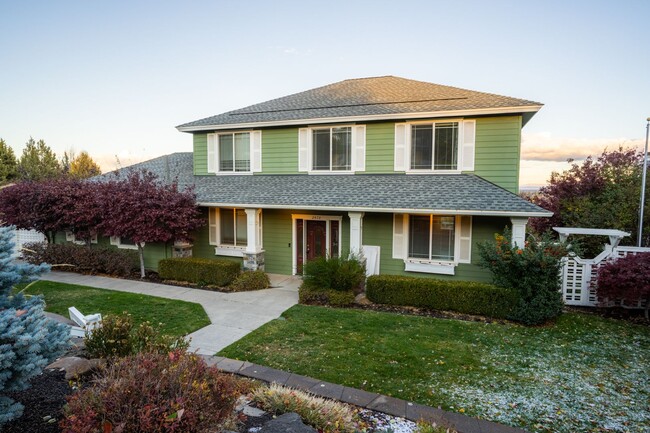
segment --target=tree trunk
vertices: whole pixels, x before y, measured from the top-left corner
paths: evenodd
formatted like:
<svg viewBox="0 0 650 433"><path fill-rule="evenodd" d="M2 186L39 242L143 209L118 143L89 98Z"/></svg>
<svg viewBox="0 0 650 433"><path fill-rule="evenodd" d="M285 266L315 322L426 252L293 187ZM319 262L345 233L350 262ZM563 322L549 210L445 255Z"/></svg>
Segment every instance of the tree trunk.
<svg viewBox="0 0 650 433"><path fill-rule="evenodd" d="M144 262L143 247L141 243L137 243L138 250L139 254L140 264L141 275L141 279L145 279L145 267Z"/></svg>

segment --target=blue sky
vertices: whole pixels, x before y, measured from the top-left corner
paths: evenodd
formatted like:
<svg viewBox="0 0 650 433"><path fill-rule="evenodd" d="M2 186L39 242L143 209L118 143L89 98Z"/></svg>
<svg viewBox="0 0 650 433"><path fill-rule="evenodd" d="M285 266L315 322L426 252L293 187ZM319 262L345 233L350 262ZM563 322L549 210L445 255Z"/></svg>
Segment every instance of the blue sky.
<svg viewBox="0 0 650 433"><path fill-rule="evenodd" d="M28 138L43 139L60 155L67 149L86 150L107 169L115 168L116 155L125 164L167 153L191 150L191 135L175 131L175 125L348 78L392 75L540 101L546 105L523 130L522 184L543 184L553 170L564 170L566 157L581 158L621 144L641 146L645 131L645 120L650 113L650 1L467 1L463 2L327 1L228 2L214 1L110 1L0 1L0 135L20 154Z"/></svg>

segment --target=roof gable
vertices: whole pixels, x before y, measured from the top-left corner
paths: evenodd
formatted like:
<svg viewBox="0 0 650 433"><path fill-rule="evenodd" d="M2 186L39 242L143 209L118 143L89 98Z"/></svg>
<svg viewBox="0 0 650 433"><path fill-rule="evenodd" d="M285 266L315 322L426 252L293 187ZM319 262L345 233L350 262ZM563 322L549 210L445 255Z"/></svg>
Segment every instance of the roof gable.
<svg viewBox="0 0 650 433"><path fill-rule="evenodd" d="M231 111L178 126L179 130L188 132L226 127L250 127L256 124L270 126L274 123L282 124L334 119L364 117L368 118L409 116L416 117L421 114L474 112L478 115L482 112L536 112L541 107L540 103L532 101L391 76L350 79Z"/></svg>

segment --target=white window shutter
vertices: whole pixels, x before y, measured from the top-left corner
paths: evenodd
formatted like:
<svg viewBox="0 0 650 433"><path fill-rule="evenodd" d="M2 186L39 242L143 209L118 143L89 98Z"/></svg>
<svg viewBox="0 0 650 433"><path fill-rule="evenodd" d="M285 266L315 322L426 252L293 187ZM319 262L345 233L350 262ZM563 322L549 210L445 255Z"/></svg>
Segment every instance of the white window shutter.
<svg viewBox="0 0 650 433"><path fill-rule="evenodd" d="M251 165L252 172L262 172L262 131L252 131L250 135L251 151L250 153L252 158Z"/></svg>
<svg viewBox="0 0 650 433"><path fill-rule="evenodd" d="M116 236L110 236L110 244L112 245L116 245L116 246L120 244L120 237Z"/></svg>
<svg viewBox="0 0 650 433"><path fill-rule="evenodd" d="M471 263L471 255L472 233L472 216L464 215L459 217L460 223L459 246L458 263Z"/></svg>
<svg viewBox="0 0 650 433"><path fill-rule="evenodd" d="M93 244L97 244L98 242L98 238L97 234L93 234L95 235L92 235L91 239L91 243Z"/></svg>
<svg viewBox="0 0 650 433"><path fill-rule="evenodd" d="M70 231L66 231L65 233L66 241L69 242L73 242L75 241L75 237L74 234Z"/></svg>
<svg viewBox="0 0 650 433"><path fill-rule="evenodd" d="M366 137L366 129L365 125L356 125L352 127L352 171L365 171Z"/></svg>
<svg viewBox="0 0 650 433"><path fill-rule="evenodd" d="M218 234L217 230L218 230L219 208L209 208L209 241L210 245L218 245Z"/></svg>
<svg viewBox="0 0 650 433"><path fill-rule="evenodd" d="M217 135L215 134L207 134L207 169L208 173L216 173L217 169L216 165Z"/></svg>
<svg viewBox="0 0 650 433"><path fill-rule="evenodd" d="M310 156L311 138L311 132L309 128L300 128L299 131L299 171L304 172L310 170L311 166Z"/></svg>
<svg viewBox="0 0 650 433"><path fill-rule="evenodd" d="M405 222L405 214L397 214L397 213L393 215L393 236L392 257L398 259L405 259L407 255L406 250L407 250L406 241L407 237L406 230L407 228Z"/></svg>
<svg viewBox="0 0 650 433"><path fill-rule="evenodd" d="M410 129L408 124L404 123L396 123L395 126L394 160L394 171L406 171L406 156L408 148L408 136Z"/></svg>
<svg viewBox="0 0 650 433"><path fill-rule="evenodd" d="M461 123L463 124L463 129L461 151L461 160L460 169L463 171L474 171L475 161L475 146L476 124L476 120L465 120Z"/></svg>

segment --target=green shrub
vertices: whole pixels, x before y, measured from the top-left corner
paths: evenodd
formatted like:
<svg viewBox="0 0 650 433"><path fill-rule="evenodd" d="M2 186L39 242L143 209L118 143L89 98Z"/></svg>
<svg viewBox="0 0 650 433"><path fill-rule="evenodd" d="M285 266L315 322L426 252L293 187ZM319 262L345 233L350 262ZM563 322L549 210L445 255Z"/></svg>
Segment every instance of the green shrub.
<svg viewBox="0 0 650 433"><path fill-rule="evenodd" d="M188 282L198 284L204 286L212 286L225 287L232 283L240 273L241 265L235 261L222 259L184 258L172 258L160 260L158 271L162 279Z"/></svg>
<svg viewBox="0 0 650 433"><path fill-rule="evenodd" d="M351 254L347 257L319 257L305 263L303 276L304 284L307 289L326 290L353 291L357 293L361 291L365 280L365 266L356 255Z"/></svg>
<svg viewBox="0 0 650 433"><path fill-rule="evenodd" d="M93 382L90 386L71 395L64 410L65 418L60 422L61 430L70 433L103 432L101 431L150 433L159 432L199 432L222 431L223 422L230 418L239 394L237 384L232 376L220 372L214 367L210 367L197 355L179 351L161 354L144 353L124 358L107 367L102 376Z"/></svg>
<svg viewBox="0 0 650 433"><path fill-rule="evenodd" d="M351 433L362 430L355 413L350 407L338 401L321 398L309 393L285 387L276 384L272 384L267 387L261 387L253 392L252 399L264 409L276 415L291 412L297 413L304 422L322 432L331 433L337 432L346 433Z"/></svg>
<svg viewBox="0 0 650 433"><path fill-rule="evenodd" d="M258 270L254 271L247 271L243 272L230 284L230 288L234 291L238 292L241 291L250 291L266 289L270 286L270 281L267 274L263 271Z"/></svg>
<svg viewBox="0 0 650 433"><path fill-rule="evenodd" d="M461 313L479 315L496 318L508 318L517 304L518 297L515 291L484 283L464 281L451 281L436 279L389 275L373 275L368 278L366 285L366 294L369 300L376 303L383 304L419 307L441 310L453 311Z"/></svg>
<svg viewBox="0 0 650 433"><path fill-rule="evenodd" d="M483 242L478 244L478 249L481 260L480 266L489 269L492 273L494 285L515 290L519 293L518 305L509 318L530 325L541 324L560 315L564 306L560 290L561 284L561 259L568 254L568 249L563 243L555 242L548 235L544 235L540 240L532 239L526 242L524 248L512 247L510 230L506 228L503 235L496 234L494 242Z"/></svg>
<svg viewBox="0 0 650 433"><path fill-rule="evenodd" d="M95 274L99 273L122 277L129 275L139 268L137 251L123 250L105 247L89 247L69 243L63 244L31 243L25 245L23 249L23 256L26 261L32 264L48 263L54 265L70 265L61 268L63 269L82 273Z"/></svg>
<svg viewBox="0 0 650 433"><path fill-rule="evenodd" d="M299 289L299 301L301 304L314 305L328 305L336 307L341 307L348 306L354 303L355 299L355 295L352 290L342 291L327 289L322 290L310 289L305 288L303 283Z"/></svg>
<svg viewBox="0 0 650 433"><path fill-rule="evenodd" d="M142 352L165 353L178 349L188 349L189 343L182 337L173 337L162 334L148 322L142 323L136 328L131 316L125 313L121 315L107 315L102 318L101 324L90 333L85 340L85 348L91 356L98 358L105 358L122 357Z"/></svg>

